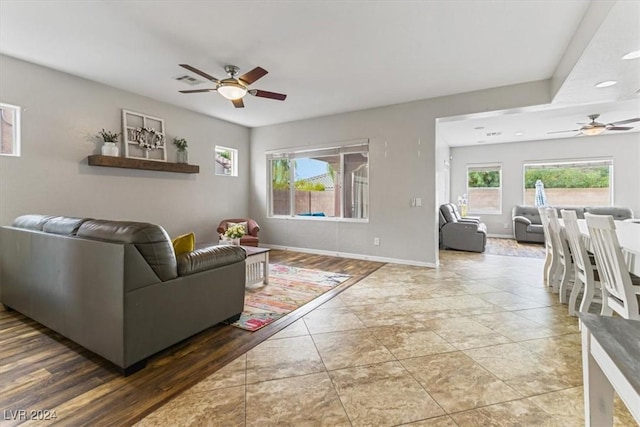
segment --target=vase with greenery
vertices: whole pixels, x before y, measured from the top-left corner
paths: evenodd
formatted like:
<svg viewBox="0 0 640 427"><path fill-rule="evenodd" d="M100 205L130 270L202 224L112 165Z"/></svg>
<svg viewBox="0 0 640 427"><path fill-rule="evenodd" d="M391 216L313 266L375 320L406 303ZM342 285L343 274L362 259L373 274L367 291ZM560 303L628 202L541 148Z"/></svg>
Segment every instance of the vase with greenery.
<svg viewBox="0 0 640 427"><path fill-rule="evenodd" d="M225 232L222 237L224 242L230 243L234 245L240 245L240 238L245 235L245 229L243 225L239 224L236 224L229 227Z"/></svg>
<svg viewBox="0 0 640 427"><path fill-rule="evenodd" d="M177 163L188 163L188 143L186 139L182 138L174 137L173 141L173 145L177 147L177 154L176 158Z"/></svg>
<svg viewBox="0 0 640 427"><path fill-rule="evenodd" d="M98 131L98 136L102 139L104 143L101 149L102 155L109 156L119 156L119 148L116 143L117 143L119 139L120 133L108 131L103 128L99 133Z"/></svg>

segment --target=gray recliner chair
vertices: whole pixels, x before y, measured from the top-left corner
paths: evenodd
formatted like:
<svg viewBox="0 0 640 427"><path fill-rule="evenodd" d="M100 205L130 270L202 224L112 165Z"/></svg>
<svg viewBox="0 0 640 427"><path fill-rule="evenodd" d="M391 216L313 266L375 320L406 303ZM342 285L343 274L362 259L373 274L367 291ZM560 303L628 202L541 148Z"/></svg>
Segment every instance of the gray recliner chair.
<svg viewBox="0 0 640 427"><path fill-rule="evenodd" d="M477 219L461 217L455 205L451 203L440 205L439 213L440 231L440 243L443 248L447 248L464 251L480 252L484 252L486 244L486 225Z"/></svg>

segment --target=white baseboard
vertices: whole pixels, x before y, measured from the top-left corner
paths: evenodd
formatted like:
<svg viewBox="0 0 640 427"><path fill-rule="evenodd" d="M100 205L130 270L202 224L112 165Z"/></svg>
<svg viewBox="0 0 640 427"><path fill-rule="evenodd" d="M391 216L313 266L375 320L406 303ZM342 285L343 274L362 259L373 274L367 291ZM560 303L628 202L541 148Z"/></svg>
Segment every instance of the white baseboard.
<svg viewBox="0 0 640 427"><path fill-rule="evenodd" d="M487 234L487 237L495 238L508 239L514 239L514 236L510 234L509 235L499 234Z"/></svg>
<svg viewBox="0 0 640 427"><path fill-rule="evenodd" d="M349 253L337 252L323 250L276 245L266 244L262 244L260 246L274 249L299 252L319 255L334 256L342 258L348 258L369 261L407 265L434 268L438 268L437 264L418 261L375 256Z"/></svg>

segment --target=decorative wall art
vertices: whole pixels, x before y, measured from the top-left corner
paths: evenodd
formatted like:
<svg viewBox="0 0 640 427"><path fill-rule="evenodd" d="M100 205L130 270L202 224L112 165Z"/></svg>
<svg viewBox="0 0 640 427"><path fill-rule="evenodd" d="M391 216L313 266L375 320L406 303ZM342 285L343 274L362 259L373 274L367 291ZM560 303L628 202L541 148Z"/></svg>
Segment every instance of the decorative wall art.
<svg viewBox="0 0 640 427"><path fill-rule="evenodd" d="M167 162L165 127L163 119L123 109L122 114L123 132L125 156L129 158L143 159Z"/></svg>

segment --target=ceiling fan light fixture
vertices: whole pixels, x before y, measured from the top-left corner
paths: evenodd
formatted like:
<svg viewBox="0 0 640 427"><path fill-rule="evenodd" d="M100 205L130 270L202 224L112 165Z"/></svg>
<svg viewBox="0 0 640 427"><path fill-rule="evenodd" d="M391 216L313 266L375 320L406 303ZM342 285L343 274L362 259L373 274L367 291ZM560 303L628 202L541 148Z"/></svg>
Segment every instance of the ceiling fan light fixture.
<svg viewBox="0 0 640 427"><path fill-rule="evenodd" d="M238 83L232 82L223 82L218 85L217 90L222 96L229 100L234 100L242 98L246 95L247 91L246 87L245 87Z"/></svg>
<svg viewBox="0 0 640 427"><path fill-rule="evenodd" d="M601 134L606 130L606 126L593 126L591 127L586 127L580 130L581 133L588 136L596 136Z"/></svg>

